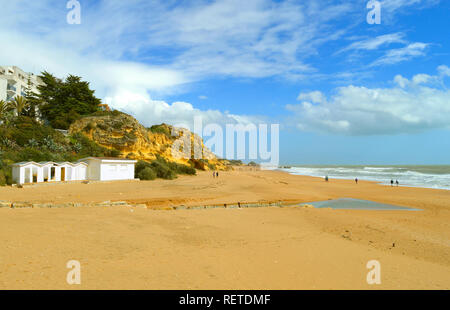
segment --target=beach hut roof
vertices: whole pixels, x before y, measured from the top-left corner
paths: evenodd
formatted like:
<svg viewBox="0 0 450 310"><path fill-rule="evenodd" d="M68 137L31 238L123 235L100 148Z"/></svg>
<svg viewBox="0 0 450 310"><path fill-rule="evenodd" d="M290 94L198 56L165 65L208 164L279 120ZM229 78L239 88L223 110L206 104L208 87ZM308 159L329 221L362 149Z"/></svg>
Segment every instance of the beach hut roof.
<svg viewBox="0 0 450 310"><path fill-rule="evenodd" d="M12 164L12 166L20 167L24 166L29 165L41 166L40 164L33 161L29 162L21 162Z"/></svg>
<svg viewBox="0 0 450 310"><path fill-rule="evenodd" d="M82 162L90 160L105 161L113 161L122 162L135 163L138 161L125 158L109 157L88 157L81 159L77 162Z"/></svg>
<svg viewBox="0 0 450 310"><path fill-rule="evenodd" d="M83 165L87 166L87 163L83 162L72 163L70 162L58 162L60 163L56 163L56 165L61 166L69 165L70 166L74 166L72 167Z"/></svg>
<svg viewBox="0 0 450 310"><path fill-rule="evenodd" d="M49 164L54 165L57 163L53 162L40 162L38 163L42 166L51 165Z"/></svg>

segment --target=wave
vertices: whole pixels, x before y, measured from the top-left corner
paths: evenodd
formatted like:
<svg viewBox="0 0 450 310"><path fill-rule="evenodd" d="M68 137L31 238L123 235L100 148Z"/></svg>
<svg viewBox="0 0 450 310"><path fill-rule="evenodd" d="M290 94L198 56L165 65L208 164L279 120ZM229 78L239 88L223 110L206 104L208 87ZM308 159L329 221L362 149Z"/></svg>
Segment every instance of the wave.
<svg viewBox="0 0 450 310"><path fill-rule="evenodd" d="M386 185L390 184L391 180L398 180L402 186L408 186L430 188L443 189L450 190L450 166L297 166L288 168L279 169L295 175L305 175L319 177L326 177L340 179L353 179L357 178L361 180L375 181Z"/></svg>

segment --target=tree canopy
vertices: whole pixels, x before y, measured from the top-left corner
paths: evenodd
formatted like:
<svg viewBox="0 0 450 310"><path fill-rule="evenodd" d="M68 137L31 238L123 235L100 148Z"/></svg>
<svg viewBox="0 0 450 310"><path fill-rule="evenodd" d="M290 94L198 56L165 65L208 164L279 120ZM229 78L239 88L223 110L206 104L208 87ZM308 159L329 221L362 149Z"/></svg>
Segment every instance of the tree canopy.
<svg viewBox="0 0 450 310"><path fill-rule="evenodd" d="M40 77L45 84L38 86L39 94L30 95L30 100L37 103L40 111L43 117L53 128L64 129L68 129L71 123L84 115L89 115L99 110L100 99L94 96L95 91L90 89L88 82L81 80L81 77L70 75L64 80L59 79L47 72L43 72Z"/></svg>

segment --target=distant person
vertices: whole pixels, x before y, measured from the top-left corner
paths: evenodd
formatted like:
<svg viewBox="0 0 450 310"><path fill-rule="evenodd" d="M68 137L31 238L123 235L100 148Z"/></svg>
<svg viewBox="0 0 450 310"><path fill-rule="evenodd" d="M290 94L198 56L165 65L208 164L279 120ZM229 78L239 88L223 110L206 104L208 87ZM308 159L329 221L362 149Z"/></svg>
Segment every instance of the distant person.
<svg viewBox="0 0 450 310"><path fill-rule="evenodd" d="M328 176L326 176L325 179L326 182L330 181L329 180Z"/></svg>
<svg viewBox="0 0 450 310"><path fill-rule="evenodd" d="M216 176L216 172L214 170L213 174L213 178L217 177Z"/></svg>
<svg viewBox="0 0 450 310"><path fill-rule="evenodd" d="M219 172L217 172L216 175L217 179L219 176Z"/></svg>
<svg viewBox="0 0 450 310"><path fill-rule="evenodd" d="M399 184L399 181L397 179L396 181L396 185L398 188Z"/></svg>
<svg viewBox="0 0 450 310"><path fill-rule="evenodd" d="M391 186L395 185L394 184L394 182L391 178Z"/></svg>
<svg viewBox="0 0 450 310"><path fill-rule="evenodd" d="M355 183L358 184L358 178L355 178Z"/></svg>

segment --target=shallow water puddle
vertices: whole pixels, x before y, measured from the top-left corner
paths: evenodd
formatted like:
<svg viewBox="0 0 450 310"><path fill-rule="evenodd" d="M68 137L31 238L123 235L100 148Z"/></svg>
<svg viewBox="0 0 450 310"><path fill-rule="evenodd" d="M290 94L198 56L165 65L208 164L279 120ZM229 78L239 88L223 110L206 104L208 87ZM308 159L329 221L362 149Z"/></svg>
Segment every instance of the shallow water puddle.
<svg viewBox="0 0 450 310"><path fill-rule="evenodd" d="M394 205L378 203L372 201L355 199L351 198L341 198L341 199L313 202L301 204L302 205L311 205L317 208L345 209L348 210L392 210L415 211L423 211L419 209L398 206Z"/></svg>

